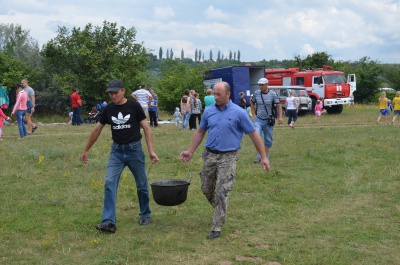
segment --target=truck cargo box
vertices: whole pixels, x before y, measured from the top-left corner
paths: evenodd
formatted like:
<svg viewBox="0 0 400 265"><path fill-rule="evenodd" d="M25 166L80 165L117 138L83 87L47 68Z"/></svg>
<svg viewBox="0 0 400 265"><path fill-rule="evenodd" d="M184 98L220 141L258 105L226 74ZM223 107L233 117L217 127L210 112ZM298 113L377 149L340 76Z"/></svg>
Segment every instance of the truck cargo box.
<svg viewBox="0 0 400 265"><path fill-rule="evenodd" d="M265 76L265 66L229 66L231 67L217 68L213 69L208 72L205 77L203 82L206 87L212 89L215 84L220 81L224 81L228 83L231 87L231 97L232 102L239 105L240 103L240 97L239 93L244 92L247 103L249 106L250 96L253 92L259 89L258 84L258 80Z"/></svg>

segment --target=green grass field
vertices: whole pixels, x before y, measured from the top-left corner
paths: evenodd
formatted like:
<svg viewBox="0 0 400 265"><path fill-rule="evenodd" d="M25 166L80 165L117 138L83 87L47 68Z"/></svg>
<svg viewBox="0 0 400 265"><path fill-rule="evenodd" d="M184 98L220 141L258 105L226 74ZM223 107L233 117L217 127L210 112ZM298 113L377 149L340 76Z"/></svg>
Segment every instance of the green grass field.
<svg viewBox="0 0 400 265"><path fill-rule="evenodd" d="M115 234L102 234L93 227L101 221L105 169L111 141L110 130L107 126L89 153L89 163L83 166L79 158L94 125L75 126L59 125L40 126L34 135L19 141L17 126L3 126L3 139L0 143L1 156L0 165L0 214L0 264L263 264L275 265L282 264L400 264L400 188L399 145L400 125L375 124L378 114L378 106L358 105L352 110L346 108L341 115L323 115L319 124L314 124L313 115L300 116L295 129L288 129L286 124L275 127L275 143L271 153L271 172L266 172L253 163L255 150L248 136L244 137L239 155L236 184L231 194L227 219L220 238L213 240L206 239L212 224L213 210L201 192L199 175L202 165L200 147L188 166L180 161L179 153L187 147L194 132L180 130L172 124L163 124L153 130L155 149L161 160L150 169L150 181L173 178L186 179L192 178L186 202L178 206L168 207L157 205L151 198L152 224L145 227L138 226L138 205L134 181L129 169L123 172L119 189L117 207L118 229ZM163 113L160 118L173 118ZM35 122L46 121L36 117Z"/></svg>

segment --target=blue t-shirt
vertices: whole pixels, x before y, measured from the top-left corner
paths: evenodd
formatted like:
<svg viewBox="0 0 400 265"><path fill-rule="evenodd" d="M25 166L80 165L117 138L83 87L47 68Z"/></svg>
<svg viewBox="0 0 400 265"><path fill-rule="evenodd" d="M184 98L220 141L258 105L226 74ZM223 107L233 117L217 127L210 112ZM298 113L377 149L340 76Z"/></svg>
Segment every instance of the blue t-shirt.
<svg viewBox="0 0 400 265"><path fill-rule="evenodd" d="M246 111L239 106L229 101L229 103L221 110L214 104L205 109L205 110L200 123L200 128L203 130L208 130L206 142L204 146L213 150L226 151L234 151L240 149L240 144L243 137L243 133L248 134L256 130Z"/></svg>
<svg viewBox="0 0 400 265"><path fill-rule="evenodd" d="M149 105L148 110L149 112L153 112L152 111L154 112L157 111L157 107L150 107ZM157 104L157 100L153 99L151 102L151 105L156 105Z"/></svg>

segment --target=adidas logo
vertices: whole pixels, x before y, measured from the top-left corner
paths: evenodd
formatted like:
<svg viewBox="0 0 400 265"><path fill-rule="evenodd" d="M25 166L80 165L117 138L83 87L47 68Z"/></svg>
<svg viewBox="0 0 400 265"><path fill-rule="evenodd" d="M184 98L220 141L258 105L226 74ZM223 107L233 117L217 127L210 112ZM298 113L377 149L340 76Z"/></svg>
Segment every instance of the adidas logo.
<svg viewBox="0 0 400 265"><path fill-rule="evenodd" d="M124 117L122 113L120 111L118 114L118 118L117 118L113 116L111 117L113 122L117 124L122 124L126 123L129 119L130 118L130 114L129 114Z"/></svg>
<svg viewBox="0 0 400 265"><path fill-rule="evenodd" d="M113 126L113 129L120 129L131 128L131 125L129 124L125 124L127 125L119 125Z"/></svg>
<svg viewBox="0 0 400 265"><path fill-rule="evenodd" d="M120 129L131 128L131 125L129 124L125 124L130 118L130 114L124 116L120 111L117 118L113 116L111 118L114 123L118 125L114 126L113 125L113 129Z"/></svg>

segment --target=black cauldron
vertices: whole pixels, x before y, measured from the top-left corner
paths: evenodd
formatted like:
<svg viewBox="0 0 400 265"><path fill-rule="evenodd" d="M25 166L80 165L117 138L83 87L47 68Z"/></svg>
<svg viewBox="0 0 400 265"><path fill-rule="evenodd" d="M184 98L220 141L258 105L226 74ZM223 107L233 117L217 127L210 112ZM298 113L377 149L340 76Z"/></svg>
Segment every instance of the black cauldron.
<svg viewBox="0 0 400 265"><path fill-rule="evenodd" d="M181 204L186 201L187 196L188 188L191 182L187 180L171 179L167 179L165 180L158 180L150 183L154 200L157 204L165 206L173 206Z"/></svg>

